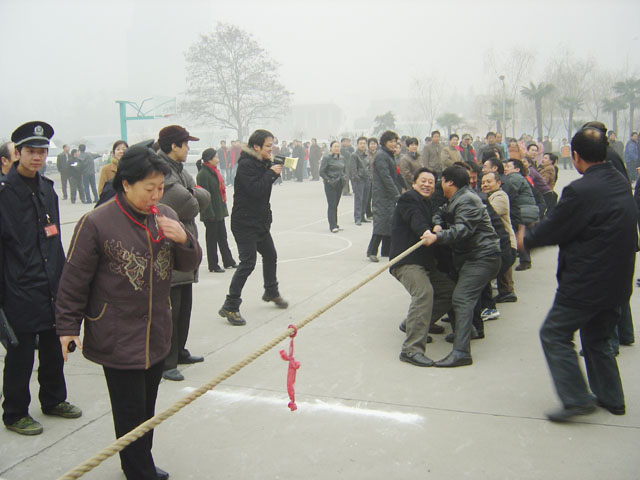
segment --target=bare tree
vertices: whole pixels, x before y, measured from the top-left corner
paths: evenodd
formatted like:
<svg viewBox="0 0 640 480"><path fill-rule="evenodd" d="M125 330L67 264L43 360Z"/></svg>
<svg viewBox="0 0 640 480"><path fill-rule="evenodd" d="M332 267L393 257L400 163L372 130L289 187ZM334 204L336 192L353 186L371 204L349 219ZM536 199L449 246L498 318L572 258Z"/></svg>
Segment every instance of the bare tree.
<svg viewBox="0 0 640 480"><path fill-rule="evenodd" d="M427 132L431 132L433 128L444 97L444 86L441 81L434 77L425 77L423 78L414 78L412 85L412 91L413 103L428 125Z"/></svg>
<svg viewBox="0 0 640 480"><path fill-rule="evenodd" d="M213 33L201 35L199 40L191 46L185 54L187 65L187 90L183 111L202 123L211 122L220 127L236 130L238 139L243 140L250 128L264 121L279 118L290 109L291 94L280 82L277 71L279 64L270 58L267 52L258 45L253 36L233 25L218 23Z"/></svg>
<svg viewBox="0 0 640 480"><path fill-rule="evenodd" d="M567 138L571 138L574 126L574 116L583 109L587 97L588 87L588 79L595 67L595 63L593 59L588 59L584 60L576 57L574 53L567 49L563 49L555 58L551 59L547 67L547 82L554 84L556 88L554 93L557 101L564 124L567 129Z"/></svg>

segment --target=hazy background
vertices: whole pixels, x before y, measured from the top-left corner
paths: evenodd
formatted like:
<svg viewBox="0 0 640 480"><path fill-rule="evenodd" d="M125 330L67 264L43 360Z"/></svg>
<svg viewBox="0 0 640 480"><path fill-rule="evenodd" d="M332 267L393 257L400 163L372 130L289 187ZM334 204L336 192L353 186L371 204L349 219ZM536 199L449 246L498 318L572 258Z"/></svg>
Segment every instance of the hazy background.
<svg viewBox="0 0 640 480"><path fill-rule="evenodd" d="M153 96L181 96L186 89L184 51L203 33L213 31L217 21L232 23L253 34L258 43L279 63L282 83L294 94L293 105L333 103L343 112L334 134L354 130L355 125L393 108L396 99L410 100L412 79L435 75L444 83L443 104L459 110L457 100L501 88L496 72L487 67L487 52L492 51L497 59L513 47L536 52L530 79L537 80L549 58L565 48L582 57L594 57L600 66L624 76L640 73L640 1L602 1L461 1L433 2L404 0L388 1L245 1L84 1L0 0L1 36L0 57L5 61L0 90L0 139L9 137L14 128L26 121L40 119L53 124L58 142L74 143L87 138L110 145L120 134L117 100L139 101ZM160 120L130 122L130 137L154 136L163 125L180 122L193 131L209 131L211 140L233 136L210 127L189 124L187 119L174 117Z"/></svg>

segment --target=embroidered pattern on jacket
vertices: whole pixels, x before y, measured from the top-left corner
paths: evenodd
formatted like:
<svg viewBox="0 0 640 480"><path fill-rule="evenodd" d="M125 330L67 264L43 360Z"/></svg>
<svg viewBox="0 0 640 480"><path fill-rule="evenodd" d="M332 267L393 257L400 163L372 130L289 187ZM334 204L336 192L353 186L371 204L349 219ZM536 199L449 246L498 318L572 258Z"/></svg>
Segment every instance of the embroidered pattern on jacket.
<svg viewBox="0 0 640 480"><path fill-rule="evenodd" d="M155 261L153 265L154 270L159 277L163 280L166 280L170 275L172 270L171 259L172 261L171 249L171 245L169 242L165 242L158 253Z"/></svg>
<svg viewBox="0 0 640 480"><path fill-rule="evenodd" d="M149 263L148 256L136 254L133 246L130 251L125 249L122 245L121 241L107 240L104 244L105 252L112 261L109 263L110 269L113 273L119 274L127 278L136 291L141 290L145 284L144 279L144 273Z"/></svg>

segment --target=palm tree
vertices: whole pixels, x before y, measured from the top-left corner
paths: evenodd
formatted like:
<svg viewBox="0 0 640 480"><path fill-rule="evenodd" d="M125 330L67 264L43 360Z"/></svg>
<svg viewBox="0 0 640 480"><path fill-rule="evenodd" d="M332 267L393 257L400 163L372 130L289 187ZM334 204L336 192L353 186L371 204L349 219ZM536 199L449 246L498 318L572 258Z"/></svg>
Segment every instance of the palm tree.
<svg viewBox="0 0 640 480"><path fill-rule="evenodd" d="M611 99L607 98L602 100L602 105L603 111L612 114L612 130L619 134L618 125L618 112L626 108L627 106L626 102L620 97L615 97Z"/></svg>
<svg viewBox="0 0 640 480"><path fill-rule="evenodd" d="M558 102L561 108L566 109L568 116L567 126L568 130L568 134L567 138L570 139L572 138L573 123L574 114L579 111L580 111L583 105L583 99L576 96L569 95L560 98Z"/></svg>
<svg viewBox="0 0 640 480"><path fill-rule="evenodd" d="M540 82L537 87L533 82L530 82L530 87L522 87L521 94L526 98L534 102L534 105L536 114L537 136L542 138L543 134L542 127L543 129L542 120L542 99L551 93L556 88L551 84Z"/></svg>
<svg viewBox="0 0 640 480"><path fill-rule="evenodd" d="M616 82L613 87L614 92L618 94L620 99L628 105L629 109L629 124L630 132L633 132L634 128L633 121L635 107L640 99L640 79L630 77L623 81Z"/></svg>

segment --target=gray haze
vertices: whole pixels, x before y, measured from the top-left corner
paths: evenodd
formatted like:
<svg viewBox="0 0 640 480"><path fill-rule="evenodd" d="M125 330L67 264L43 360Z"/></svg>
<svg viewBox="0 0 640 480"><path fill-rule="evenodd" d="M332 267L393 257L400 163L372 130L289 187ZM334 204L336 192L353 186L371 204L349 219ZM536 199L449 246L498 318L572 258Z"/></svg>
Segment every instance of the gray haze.
<svg viewBox="0 0 640 480"><path fill-rule="evenodd" d="M408 103L414 78L438 78L443 84L443 109L462 110L459 101L486 92L500 89L496 71L487 66L487 52L492 51L498 62L503 53L515 48L529 49L537 54L528 80L540 81L548 60L564 48L583 58L590 57L620 79L640 73L640 4L637 0L601 2L591 1L460 1L436 2L401 0L391 1L260 1L256 0L214 1L91 1L1 0L0 15L3 21L0 57L4 60L1 99L0 139L9 137L14 128L26 120L39 119L50 122L56 130L55 140L72 143L92 136L110 142L119 137L117 99L140 101L151 96L181 96L186 89L184 52L202 33L213 31L217 21L232 23L251 33L281 66L281 80L294 95L293 105L334 103L344 112L335 134L358 129L355 125L393 108L396 98ZM130 123L130 136L153 136L161 126L179 121L196 131L203 128L175 118Z"/></svg>

